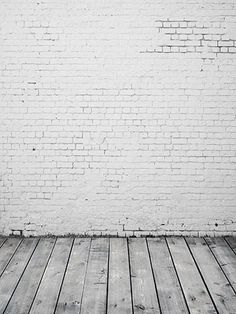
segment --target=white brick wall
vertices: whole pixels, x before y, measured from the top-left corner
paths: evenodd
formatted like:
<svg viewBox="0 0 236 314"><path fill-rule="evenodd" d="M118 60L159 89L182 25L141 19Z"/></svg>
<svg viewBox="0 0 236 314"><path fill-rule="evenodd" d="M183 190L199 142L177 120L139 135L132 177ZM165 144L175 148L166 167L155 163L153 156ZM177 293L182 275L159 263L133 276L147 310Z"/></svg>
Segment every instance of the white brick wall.
<svg viewBox="0 0 236 314"><path fill-rule="evenodd" d="M236 2L232 0L221 1L217 0L118 0L1 0L0 5L0 120L0 219L0 233L5 235L12 234L36 235L49 234L109 234L114 235L177 234L210 235L235 234L236 224L236 63Z"/></svg>

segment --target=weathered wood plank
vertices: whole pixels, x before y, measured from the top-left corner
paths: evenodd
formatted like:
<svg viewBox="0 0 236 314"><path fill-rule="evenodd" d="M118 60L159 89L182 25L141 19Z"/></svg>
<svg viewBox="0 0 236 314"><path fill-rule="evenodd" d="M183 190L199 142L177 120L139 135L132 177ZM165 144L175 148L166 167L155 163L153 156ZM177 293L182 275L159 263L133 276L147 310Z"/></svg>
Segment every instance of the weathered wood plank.
<svg viewBox="0 0 236 314"><path fill-rule="evenodd" d="M24 239L21 243L13 257L3 273L1 277L0 284L0 313L3 313L12 294L31 256L38 242L38 239Z"/></svg>
<svg viewBox="0 0 236 314"><path fill-rule="evenodd" d="M129 263L128 256L127 243L127 239L123 238L112 238L110 241L110 250L109 273L108 300L108 314L132 314L132 303L131 299L130 278Z"/></svg>
<svg viewBox="0 0 236 314"><path fill-rule="evenodd" d="M91 244L88 264L84 290L82 301L81 310L81 314L106 314L106 302L107 280L108 261L109 243L109 239L105 238L96 238L91 240Z"/></svg>
<svg viewBox="0 0 236 314"><path fill-rule="evenodd" d="M0 270L3 274L0 278L0 313L9 314L41 313L70 314L76 313L89 314L116 314L160 313L158 298L160 303L162 313L188 313L188 309L193 313L216 313L229 314L236 314L236 304L234 291L236 276L236 257L234 251L234 238L215 238L197 239L186 238L188 247L183 239L173 237L167 239L168 247L164 238L137 239L131 238L127 247L127 239L116 238L110 239L101 238L92 240L91 250L89 250L90 244L90 239L75 239L73 247L73 239L58 239L54 249L55 239L41 239L37 245L37 239L29 239L9 238L4 241L0 238ZM209 295L208 289L214 302L215 308ZM131 275L128 273L131 267ZM108 268L108 257L110 261Z"/></svg>
<svg viewBox="0 0 236 314"><path fill-rule="evenodd" d="M71 314L76 314L80 312L82 295L87 267L89 250L91 241L90 239L75 239L69 262L63 284L59 299L57 305L56 314L60 314L64 313Z"/></svg>
<svg viewBox="0 0 236 314"><path fill-rule="evenodd" d="M69 256L73 240L72 238L58 238L53 251L41 282L40 286L32 306L30 313L38 314L45 313L54 313L59 293L65 270Z"/></svg>
<svg viewBox="0 0 236 314"><path fill-rule="evenodd" d="M236 255L236 237L225 237L225 239L230 246L231 248L234 252Z"/></svg>
<svg viewBox="0 0 236 314"><path fill-rule="evenodd" d="M51 252L55 243L55 239L50 239L40 239L36 249L33 254L29 263L10 301L4 313L5 314L13 314L11 313L23 314L28 313L32 303L35 295L42 276Z"/></svg>
<svg viewBox="0 0 236 314"><path fill-rule="evenodd" d="M140 313L147 314L156 313L154 314L160 313L160 311L154 281L148 252L146 242L144 238L130 238L129 241L130 265L131 269L131 276L133 299L134 313L136 314Z"/></svg>
<svg viewBox="0 0 236 314"><path fill-rule="evenodd" d="M160 303L161 309L162 314L176 313L174 314L183 313L189 313L185 301L178 279L166 242L165 238L161 237L162 238L150 238L147 240L150 253L153 270Z"/></svg>
<svg viewBox="0 0 236 314"><path fill-rule="evenodd" d="M188 244L196 262L200 270L206 284L208 288L219 313L226 314L236 314L236 296L233 290L213 255L203 238L187 238L186 240Z"/></svg>
<svg viewBox="0 0 236 314"><path fill-rule="evenodd" d="M223 238L206 238L206 241L208 244L219 264L220 265L231 284L234 290L235 293L236 291L236 257L234 253Z"/></svg>
<svg viewBox="0 0 236 314"><path fill-rule="evenodd" d="M171 254L173 258L174 262L188 305L190 313L203 313L201 314L210 313L217 313L209 295L205 286L198 271L187 246L183 238L173 237L166 239L169 246Z"/></svg>
<svg viewBox="0 0 236 314"><path fill-rule="evenodd" d="M6 240L0 249L0 277L15 252L21 241L19 238L10 238Z"/></svg>
<svg viewBox="0 0 236 314"><path fill-rule="evenodd" d="M6 238L0 238L0 249L1 247L4 243L6 240Z"/></svg>

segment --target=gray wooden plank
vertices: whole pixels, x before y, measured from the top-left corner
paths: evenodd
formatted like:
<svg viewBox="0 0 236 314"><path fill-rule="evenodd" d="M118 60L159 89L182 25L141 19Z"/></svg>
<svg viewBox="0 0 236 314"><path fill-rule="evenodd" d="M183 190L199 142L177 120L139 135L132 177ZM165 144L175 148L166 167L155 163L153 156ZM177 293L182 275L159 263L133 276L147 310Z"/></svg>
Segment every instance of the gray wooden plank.
<svg viewBox="0 0 236 314"><path fill-rule="evenodd" d="M236 255L236 237L225 237L225 239L230 246L231 248L234 252Z"/></svg>
<svg viewBox="0 0 236 314"><path fill-rule="evenodd" d="M198 270L196 266L189 250L183 238L173 237L166 239L169 246L172 257L178 274L185 297L187 301L190 313L206 314L207 313L217 313L213 304Z"/></svg>
<svg viewBox="0 0 236 314"><path fill-rule="evenodd" d="M88 239L81 239L77 238L74 243L69 262L60 295L57 306L56 314L68 313L66 314L76 314L80 312L82 295L87 267L89 250L90 248L90 244L91 240L87 238Z"/></svg>
<svg viewBox="0 0 236 314"><path fill-rule="evenodd" d="M153 270L160 303L161 309L162 314L176 313L174 314L183 313L189 313L178 279L166 242L165 238L162 237L158 238L150 238L147 240L150 253Z"/></svg>
<svg viewBox="0 0 236 314"><path fill-rule="evenodd" d="M142 313L147 314L156 314L160 312L156 290L153 276L150 261L149 255L145 239L143 238L130 238L129 241L130 266L131 268L131 277L133 300L134 314Z"/></svg>
<svg viewBox="0 0 236 314"><path fill-rule="evenodd" d="M92 238L87 271L84 289L81 308L81 314L101 314L106 313L106 302L107 280L108 261L109 243L109 239L105 238L97 238L93 239Z"/></svg>
<svg viewBox="0 0 236 314"><path fill-rule="evenodd" d="M17 238L8 238L4 243L0 249L0 276L1 276L5 268L9 262L15 252L17 248L21 242L21 239Z"/></svg>
<svg viewBox="0 0 236 314"><path fill-rule="evenodd" d="M59 238L56 242L55 246L44 274L36 296L33 303L30 313L39 314L47 313L49 314L54 313L61 285L69 256L73 240L72 238Z"/></svg>
<svg viewBox="0 0 236 314"><path fill-rule="evenodd" d="M110 241L110 247L109 270L108 298L108 314L132 314L132 303L131 299L130 278L129 263L127 245L127 239L123 238L111 238Z"/></svg>
<svg viewBox="0 0 236 314"><path fill-rule="evenodd" d="M200 270L206 284L208 288L219 313L226 314L236 314L236 296L233 290L228 281L214 257L208 246L203 238L185 238L188 244L196 262Z"/></svg>
<svg viewBox="0 0 236 314"><path fill-rule="evenodd" d="M51 252L55 243L55 239L46 238L44 239L40 239L36 249L33 254L29 263L14 293L4 313L5 314L13 314L11 313L23 314L28 313L33 300L48 260Z"/></svg>
<svg viewBox="0 0 236 314"><path fill-rule="evenodd" d="M206 241L208 244L219 264L220 265L231 284L235 292L236 292L236 257L234 253L223 238L206 238Z"/></svg>
<svg viewBox="0 0 236 314"><path fill-rule="evenodd" d="M6 238L2 238L1 236L0 241L0 249L1 247L4 243L6 240Z"/></svg>
<svg viewBox="0 0 236 314"><path fill-rule="evenodd" d="M10 299L13 292L32 254L38 242L38 239L24 239L19 246L17 251L6 268L1 277L0 284L0 313L3 313L4 309L6 308L7 304Z"/></svg>

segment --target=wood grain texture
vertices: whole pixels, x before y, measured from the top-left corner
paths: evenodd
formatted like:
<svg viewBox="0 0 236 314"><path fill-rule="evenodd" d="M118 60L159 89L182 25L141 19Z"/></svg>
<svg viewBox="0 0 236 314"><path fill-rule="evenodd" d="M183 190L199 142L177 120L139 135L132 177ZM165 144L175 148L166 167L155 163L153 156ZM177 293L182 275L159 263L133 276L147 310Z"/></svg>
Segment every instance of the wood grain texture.
<svg viewBox="0 0 236 314"><path fill-rule="evenodd" d="M167 239L171 254L173 258L176 269L187 301L190 313L206 314L204 313L217 313L217 312L213 304L199 272L197 268L186 244L183 238L172 237Z"/></svg>
<svg viewBox="0 0 236 314"><path fill-rule="evenodd" d="M183 313L188 313L188 311L184 298L173 263L164 237L155 239L153 238L148 238L148 245L150 253L152 265L156 283L156 285L160 302L161 310L163 314L176 313L174 314Z"/></svg>
<svg viewBox="0 0 236 314"><path fill-rule="evenodd" d="M131 290L130 283L130 276L128 255L127 246L127 239L123 238L114 238L110 240L110 247L109 270L109 275L108 298L108 314L132 314Z"/></svg>
<svg viewBox="0 0 236 314"><path fill-rule="evenodd" d="M61 285L66 267L70 252L73 239L69 238L59 238L57 240L49 262L38 291L31 309L30 312L31 314L48 313L54 313Z"/></svg>
<svg viewBox="0 0 236 314"><path fill-rule="evenodd" d="M236 293L236 256L232 250L227 244L225 240L222 238L206 238L206 241L208 244L219 264L227 277L233 288L235 293Z"/></svg>
<svg viewBox="0 0 236 314"><path fill-rule="evenodd" d="M225 239L230 246L236 255L236 237L225 237Z"/></svg>
<svg viewBox="0 0 236 314"><path fill-rule="evenodd" d="M13 295L4 313L5 314L13 314L11 313L23 314L28 313L32 303L32 301L37 291L42 276L48 261L49 257L54 245L55 239L41 239L38 244L37 248L34 253Z"/></svg>
<svg viewBox="0 0 236 314"><path fill-rule="evenodd" d="M21 276L24 271L31 256L38 242L38 239L24 239L19 246L17 251L6 268L1 277L0 284L0 313L3 313L14 291Z"/></svg>
<svg viewBox="0 0 236 314"><path fill-rule="evenodd" d="M66 314L76 314L80 312L82 296L83 291L86 272L89 252L91 240L89 239L75 239L69 262L63 284L57 306L56 314L68 313Z"/></svg>
<svg viewBox="0 0 236 314"><path fill-rule="evenodd" d="M148 239L142 238L43 238L39 239L29 238L9 238L5 240L0 248L0 269L3 273L0 277L0 313L9 314L126 314L178 314L182 313L205 314L236 314L234 288L236 276L236 256L233 250L234 239L214 238L197 238L157 237Z"/></svg>
<svg viewBox="0 0 236 314"><path fill-rule="evenodd" d="M81 308L81 314L106 314L106 305L107 283L108 260L109 244L109 239L103 238L96 238L92 239L89 257L87 272L85 283Z"/></svg>
<svg viewBox="0 0 236 314"><path fill-rule="evenodd" d="M21 242L21 239L17 238L10 238L6 240L0 249L0 277L15 252L17 248Z"/></svg>
<svg viewBox="0 0 236 314"><path fill-rule="evenodd" d="M190 239L186 239L191 251L204 279L219 313L226 314L236 314L236 296L233 290L228 281L214 257L212 253L206 243L204 239L188 238Z"/></svg>
<svg viewBox="0 0 236 314"><path fill-rule="evenodd" d="M131 272L131 276L133 299L134 314L142 313L145 314L154 314L160 313L159 305L154 282L153 277L149 256L145 239L141 238L136 239L134 238L130 238L128 243L129 243L130 260Z"/></svg>

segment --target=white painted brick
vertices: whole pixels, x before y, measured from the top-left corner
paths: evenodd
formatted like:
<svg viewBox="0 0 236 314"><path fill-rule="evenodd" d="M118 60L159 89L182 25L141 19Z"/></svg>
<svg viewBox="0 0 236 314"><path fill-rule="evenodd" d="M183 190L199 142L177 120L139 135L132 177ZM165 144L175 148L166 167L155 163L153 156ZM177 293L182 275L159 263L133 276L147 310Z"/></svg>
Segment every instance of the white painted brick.
<svg viewBox="0 0 236 314"><path fill-rule="evenodd" d="M236 224L235 169L236 131L235 127L236 99L236 44L235 25L236 5L231 1L222 2L213 0L203 1L132 1L88 1L88 14L84 14L84 4L79 1L57 1L32 2L21 0L13 2L1 0L0 11L3 17L0 22L0 78L0 234L32 235L61 234L138 236L153 235L235 235Z"/></svg>

